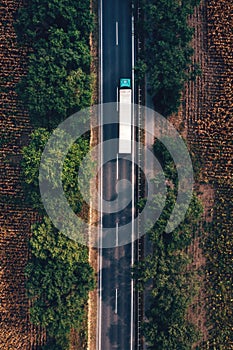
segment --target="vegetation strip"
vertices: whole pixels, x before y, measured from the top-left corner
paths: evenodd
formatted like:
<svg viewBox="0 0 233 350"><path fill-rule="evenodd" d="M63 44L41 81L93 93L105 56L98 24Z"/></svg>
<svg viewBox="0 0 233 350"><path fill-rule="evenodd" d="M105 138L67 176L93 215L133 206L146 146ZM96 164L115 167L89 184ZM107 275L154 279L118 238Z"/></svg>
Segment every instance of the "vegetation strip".
<svg viewBox="0 0 233 350"><path fill-rule="evenodd" d="M72 241L57 230L46 215L40 200L38 184L39 165L42 152L52 130L63 120L73 113L91 105L92 89L92 77L90 71L91 58L89 42L90 34L93 27L93 17L90 10L90 1L72 1L68 0L56 1L40 1L32 0L23 7L19 9L15 26L18 36L18 41L20 45L29 47L27 73L18 85L17 90L23 104L27 107L32 125L35 129L31 136L31 143L23 149L23 159L22 164L25 181L27 200L40 214L41 220L32 229L33 234L29 244L31 257L26 268L27 286L28 295L31 300L30 318L32 323L45 327L47 334L47 340L42 349L67 350L70 346L70 335L72 329L81 329L88 297L88 292L94 288L94 273L88 261L88 248ZM83 201L78 186L76 175L81 161L89 149L89 135L78 140L71 148L65 160L62 180L65 193L70 204L75 213L83 212ZM51 178L43 181L54 181L53 174Z"/></svg>
<svg viewBox="0 0 233 350"><path fill-rule="evenodd" d="M193 324L189 323L186 316L188 308L198 289L198 279L194 272L188 271L188 265L193 261L186 251L192 241L192 235L202 212L202 206L196 195L194 194L184 222L170 233L165 233L165 228L168 221L176 200L178 181L177 176L176 167L170 155L161 142L157 140L154 146L154 151L155 155L163 167L163 174L165 175L167 186L167 197L165 207L159 219L149 233L149 239L153 248L150 254L137 264L134 269L134 275L139 291L143 291L149 282L149 305L146 305L146 320L143 325L143 332L149 349L162 349L166 350L183 349L191 349L193 343L197 341L199 336L198 331ZM154 180L159 194L159 189L161 185L161 174L158 173ZM156 211L158 208L158 198L151 203L151 210Z"/></svg>
<svg viewBox="0 0 233 350"><path fill-rule="evenodd" d="M139 33L139 38L142 37L144 42L144 48L139 56L135 69L139 82L143 79L145 73L147 74L149 90L156 107L156 111L160 112L162 115L167 116L174 112L177 112L180 104L181 95L185 82L190 79L194 79L201 72L197 63L193 64L191 59L193 51L190 43L193 35L193 29L187 24L188 16L192 14L195 6L199 4L200 0L184 0L186 1L172 0L137 0L136 3L141 9L142 15L137 26Z"/></svg>

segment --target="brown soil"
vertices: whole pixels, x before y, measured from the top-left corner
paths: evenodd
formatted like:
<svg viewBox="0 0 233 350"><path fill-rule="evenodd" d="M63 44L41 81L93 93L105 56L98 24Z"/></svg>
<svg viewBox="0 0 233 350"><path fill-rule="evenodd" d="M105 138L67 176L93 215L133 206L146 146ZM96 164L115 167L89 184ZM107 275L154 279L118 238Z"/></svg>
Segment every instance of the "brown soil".
<svg viewBox="0 0 233 350"><path fill-rule="evenodd" d="M88 317L88 350L95 350L96 348L96 343L97 317L97 297L98 297L97 293L97 289L96 289L92 292L90 292L90 295L88 303L89 310ZM98 266L98 254L96 249L90 249L89 258L91 264L96 272L97 272Z"/></svg>
<svg viewBox="0 0 233 350"><path fill-rule="evenodd" d="M224 203L229 203L232 192L231 176L233 171L232 166L232 150L231 141L233 132L232 114L233 104L231 83L233 79L233 59L232 50L233 46L232 23L232 3L228 0L202 0L201 4L190 18L190 24L195 28L194 37L192 45L194 49L193 63L199 63L203 74L194 82L187 83L183 93L182 104L178 116L172 116L171 121L188 141L189 146L194 154L200 168L199 183L196 184L196 190L200 192L199 196L204 206L204 211L198 232L194 232L194 241L190 251L192 253L194 262L191 268L196 270L201 269L203 273L200 279L201 288L188 313L188 318L197 325L202 334L202 338L199 343L200 349L210 349L215 343L213 331L218 326L211 323L210 316L208 312L210 301L208 290L214 287L209 284L205 267L206 259L201 248L205 234L203 226L204 222L210 222L217 219L220 223L227 214L224 210L228 210L226 204L223 210L222 217L214 211L214 206L219 199ZM228 221L226 230L230 233L232 223ZM225 348L231 348L232 344Z"/></svg>
<svg viewBox="0 0 233 350"><path fill-rule="evenodd" d="M91 4L93 15L94 13L95 28L92 34L91 39L91 46L92 58L91 71L93 75L93 87L94 91L93 96L93 104L97 104L99 101L98 94L99 90L98 87L99 83L98 78L99 61L98 50L98 0L92 0ZM88 350L95 350L96 346L97 312L97 301L98 297L97 288L89 294L88 307ZM93 248L89 248L89 261L95 272L97 277L98 269L98 254L97 249ZM91 148L97 145L99 141L99 131L97 128L93 129L92 127L91 138ZM90 224L94 224L98 219L98 215L96 210L90 209ZM94 194L93 200L95 200L97 190L96 187L96 182L94 181L91 185L91 193L95 193ZM97 124L97 120L92 120L95 126ZM98 158L98 154L94 154L95 160ZM96 116L92 117L96 119Z"/></svg>
<svg viewBox="0 0 233 350"><path fill-rule="evenodd" d="M6 350L20 349L24 350L35 349L45 341L45 332L31 325L29 321L29 302L25 292L25 283L24 270L28 257L27 241L30 235L31 224L37 220L36 214L26 205L21 185L20 162L21 158L20 154L22 146L26 144L31 130L27 113L21 104L15 92L15 85L26 71L26 50L16 47L16 37L13 25L14 17L18 7L22 5L22 1L10 0L2 0L0 7L1 24L0 29L1 54L0 65L1 74L0 89L0 121L1 125L0 136L1 143L0 156L0 249L1 253L0 288L0 348Z"/></svg>

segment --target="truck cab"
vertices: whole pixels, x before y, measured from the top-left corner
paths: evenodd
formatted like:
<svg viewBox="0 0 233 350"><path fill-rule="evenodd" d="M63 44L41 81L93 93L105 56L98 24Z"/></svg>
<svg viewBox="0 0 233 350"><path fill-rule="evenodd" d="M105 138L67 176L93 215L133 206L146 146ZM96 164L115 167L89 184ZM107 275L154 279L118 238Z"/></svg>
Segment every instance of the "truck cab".
<svg viewBox="0 0 233 350"><path fill-rule="evenodd" d="M131 89L131 79L127 78L121 78L120 81L120 89L125 88Z"/></svg>

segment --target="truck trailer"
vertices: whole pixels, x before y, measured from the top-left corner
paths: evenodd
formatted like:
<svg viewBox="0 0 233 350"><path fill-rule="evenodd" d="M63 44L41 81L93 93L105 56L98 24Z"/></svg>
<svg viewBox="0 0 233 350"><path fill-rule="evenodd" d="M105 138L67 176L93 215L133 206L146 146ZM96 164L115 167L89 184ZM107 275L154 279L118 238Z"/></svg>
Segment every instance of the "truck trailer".
<svg viewBox="0 0 233 350"><path fill-rule="evenodd" d="M131 152L132 128L131 122L132 104L132 98L131 79L126 78L122 78L121 80L120 78L119 100L119 153L122 154L130 154Z"/></svg>

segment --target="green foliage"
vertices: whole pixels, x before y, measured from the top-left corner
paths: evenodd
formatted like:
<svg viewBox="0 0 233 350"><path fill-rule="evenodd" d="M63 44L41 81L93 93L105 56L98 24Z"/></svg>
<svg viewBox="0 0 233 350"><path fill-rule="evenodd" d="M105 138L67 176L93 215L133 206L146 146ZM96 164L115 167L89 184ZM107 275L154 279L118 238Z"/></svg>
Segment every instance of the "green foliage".
<svg viewBox="0 0 233 350"><path fill-rule="evenodd" d="M142 0L140 1L144 16L144 20L139 26L145 39L145 48L140 59L147 65L148 81L150 88L150 92L153 97L156 110L166 116L178 110L180 103L181 92L184 86L185 81L189 79L194 79L198 72L196 63L192 68L190 74L188 70L191 65L191 58L193 51L190 44L192 38L193 30L188 26L187 21L188 16L193 12L193 8L199 3L199 0L187 0L183 1L175 0L164 0L154 1Z"/></svg>
<svg viewBox="0 0 233 350"><path fill-rule="evenodd" d="M90 33L93 28L93 20L90 10L90 1L78 1L74 2L70 0L55 1L40 1L32 0L26 7L20 8L17 16L16 27L19 41L30 46L30 50L28 62L28 73L18 85L18 93L24 103L28 108L32 124L37 127L42 126L52 128L72 113L91 105L92 83L92 79L90 73L90 64L91 58L90 54L89 39Z"/></svg>
<svg viewBox="0 0 233 350"><path fill-rule="evenodd" d="M192 344L198 339L198 333L194 326L187 321L186 317L187 309L191 302L198 288L197 277L194 272L188 271L187 266L192 260L186 251L192 240L192 233L195 228L202 211L202 206L196 195L194 194L184 221L175 229L170 233L166 233L165 229L176 201L177 185L178 187L176 168L170 155L161 142L157 141L154 146L154 153L161 163L167 184L167 196L165 206L161 215L150 232L149 237L153 251L135 266L134 271L134 276L137 281L138 289L143 291L147 282L150 284L150 304L146 312L147 321L143 325L144 334L148 345L148 349L156 349L167 350L182 349L187 350L192 348ZM157 211L159 197L157 197L151 204L153 210ZM158 188L161 183L157 180Z"/></svg>
<svg viewBox="0 0 233 350"><path fill-rule="evenodd" d="M135 76L137 80L138 83L142 83L144 78L145 78L145 74L147 69L146 63L141 59L139 58L137 61L135 67L134 65Z"/></svg>
<svg viewBox="0 0 233 350"><path fill-rule="evenodd" d="M93 27L93 17L90 12L90 2L87 0L79 0L75 1L69 0L52 0L48 1L44 0L40 1L36 0L31 0L25 8L20 8L18 13L16 26L20 40L27 40L30 44L36 42L40 38L48 39L48 32L51 27L63 28L67 31L70 29L78 28L81 33L83 38L87 40L89 39L89 35Z"/></svg>
<svg viewBox="0 0 233 350"><path fill-rule="evenodd" d="M46 328L49 338L52 338L56 345L63 349L68 349L70 331L72 327L79 327L83 319L84 308L87 301L89 291L94 288L94 277L93 270L88 263L88 249L70 240L55 229L48 217L44 217L43 221L33 226L33 235L30 241L30 245L32 257L26 268L27 288L29 298L33 301L30 313L31 322Z"/></svg>
<svg viewBox="0 0 233 350"><path fill-rule="evenodd" d="M25 193L28 199L34 207L42 212L44 212L40 197L39 184L39 170L42 153L47 142L50 136L50 132L43 128L38 128L31 135L31 141L29 145L23 148L23 153L22 168L24 176L25 186ZM84 157L88 154L89 148L89 140L84 138L80 138L73 144L64 160L62 178L64 192L70 205L75 213L79 213L82 207L83 199L80 190L80 186L78 174L79 167ZM51 167L51 159L56 159L58 166L62 160L59 157L57 145L54 145L54 149L51 149L43 164L44 164L43 170L49 172L50 178L44 178L41 172L41 182L53 184L56 187L58 183L58 175L55 168L53 173ZM90 161L89 167L85 167L84 179L88 185L92 173L93 162L88 158ZM61 132L59 143L63 142L64 146L68 143L69 145L69 139L66 134ZM90 189L86 189L87 192Z"/></svg>
<svg viewBox="0 0 233 350"><path fill-rule="evenodd" d="M43 217L42 221L34 225L30 246L31 258L26 267L27 291L32 303L30 313L31 323L45 327L49 338L43 349L57 349L64 350L69 349L69 335L72 327L79 328L83 319L84 311L88 296L88 292L94 287L94 278L93 271L88 262L88 248L71 240L56 229L45 214L39 191L39 170L42 153L51 134L47 129L39 128L32 133L30 144L23 148L23 155L22 168L24 175L26 193L34 208L38 210ZM51 167L52 162L55 158L57 166L61 165L63 190L72 209L76 214L82 210L83 200L80 190L79 176L77 176L82 160L86 156L88 165L83 172L84 182L88 184L92 173L93 162L87 154L89 150L89 139L83 137L77 140L70 148L64 160L60 156L59 151L61 144L66 150L70 144L70 137L63 131L57 131L58 138L50 149L44 162L40 174L43 185L51 185L56 190L59 178L56 168ZM55 210L57 210L59 203L54 203ZM49 174L46 178L44 171ZM89 191L88 185L85 191Z"/></svg>
<svg viewBox="0 0 233 350"><path fill-rule="evenodd" d="M50 135L50 131L71 114L81 109L91 105L92 87L92 77L90 73L90 67L91 59L89 41L90 34L93 29L93 17L91 13L89 0L49 0L32 0L18 10L15 27L20 45L25 45L29 48L27 73L18 84L17 91L24 104L28 110L32 125L37 128L32 134L30 144L23 149L23 156L22 167L24 176L27 198L34 208L38 210L42 218L40 222L33 227L33 235L30 241L31 258L26 268L27 286L28 294L32 301L30 316L33 323L45 327L48 335L48 340L43 349L69 350L70 331L72 327L80 327L83 317L89 290L94 288L94 278L93 271L88 262L88 253L87 248L75 243L56 230L46 215L40 198L39 185L39 170L42 153ZM59 130L59 145L55 144L50 150L40 170L40 181L44 186L56 191L61 177L64 192L73 211L77 214L82 210L83 202L77 175L82 161L89 150L89 139L83 137L77 140L69 150L64 160L60 156L59 151L61 143L65 150L70 143L70 136ZM93 164L87 156L89 162L83 174L83 182L89 184ZM57 168L52 166L54 160L57 160ZM62 169L62 174L58 174L59 165ZM54 211L60 203L54 203ZM89 186L84 190L89 191Z"/></svg>

